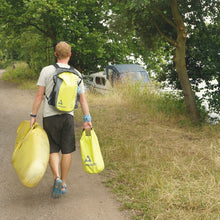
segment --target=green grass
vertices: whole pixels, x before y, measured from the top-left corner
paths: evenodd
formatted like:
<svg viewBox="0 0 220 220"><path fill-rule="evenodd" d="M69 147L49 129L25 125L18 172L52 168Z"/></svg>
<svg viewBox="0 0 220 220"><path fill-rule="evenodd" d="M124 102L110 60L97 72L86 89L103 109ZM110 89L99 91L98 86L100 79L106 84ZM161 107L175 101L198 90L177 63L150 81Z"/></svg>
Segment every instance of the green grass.
<svg viewBox="0 0 220 220"><path fill-rule="evenodd" d="M16 64L15 62L15 67L13 70L12 66L7 67L2 77L2 80L11 82L17 84L19 88L24 89L35 89L37 88L36 84L36 80L34 77L34 75L26 63L21 62L17 62Z"/></svg>
<svg viewBox="0 0 220 220"><path fill-rule="evenodd" d="M87 97L92 117L93 126L99 139L106 167L104 173L106 186L110 188L122 205L121 209L130 210L134 219L220 219L220 213L220 138L219 133L220 129L220 125L211 125L193 126L188 119L182 101L174 95L162 95L159 93L152 93L152 87L140 90L136 87L129 86L125 88L120 88L108 95L103 96L92 94L87 94ZM80 109L76 111L76 118L82 117Z"/></svg>

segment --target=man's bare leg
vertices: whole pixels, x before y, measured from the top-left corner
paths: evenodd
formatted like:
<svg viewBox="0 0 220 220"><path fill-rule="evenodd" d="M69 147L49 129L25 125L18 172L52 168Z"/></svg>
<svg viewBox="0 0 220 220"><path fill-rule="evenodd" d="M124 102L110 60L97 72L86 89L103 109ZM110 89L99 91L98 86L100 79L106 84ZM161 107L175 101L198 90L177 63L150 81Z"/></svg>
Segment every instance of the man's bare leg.
<svg viewBox="0 0 220 220"><path fill-rule="evenodd" d="M69 154L62 154L61 165L61 178L63 182L63 187L66 183L66 179L71 165L72 157L71 153Z"/></svg>
<svg viewBox="0 0 220 220"><path fill-rule="evenodd" d="M51 170L52 171L54 180L58 177L60 177L59 172L59 163L60 159L59 157L59 153L51 153L49 158L49 162Z"/></svg>

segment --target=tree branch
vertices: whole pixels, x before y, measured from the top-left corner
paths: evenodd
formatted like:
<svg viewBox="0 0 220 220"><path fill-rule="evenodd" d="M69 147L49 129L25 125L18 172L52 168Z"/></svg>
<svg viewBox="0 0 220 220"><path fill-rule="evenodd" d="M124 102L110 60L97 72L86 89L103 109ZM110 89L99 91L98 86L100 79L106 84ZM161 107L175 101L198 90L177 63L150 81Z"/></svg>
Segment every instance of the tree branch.
<svg viewBox="0 0 220 220"><path fill-rule="evenodd" d="M159 28L157 24L155 24L157 23L153 21L153 23L157 30L161 36L163 38L170 43L175 46L176 46L176 42L173 40L164 35L160 29Z"/></svg>
<svg viewBox="0 0 220 220"><path fill-rule="evenodd" d="M164 20L174 28L177 29L177 26L169 19L163 14L165 13L162 13L162 11L155 7L154 6L154 10L160 15L164 18Z"/></svg>
<svg viewBox="0 0 220 220"><path fill-rule="evenodd" d="M151 16L151 20L153 24L157 30L161 37L171 44L175 46L176 46L176 42L163 34L162 32L155 21L152 19L153 16L150 9L148 7L147 9L148 11ZM176 27L174 23L164 16L164 17L172 23L172 27L174 25L175 30L176 28ZM163 14L162 11L161 13ZM158 11L160 11L159 9Z"/></svg>
<svg viewBox="0 0 220 220"><path fill-rule="evenodd" d="M38 27L39 26L35 24L30 22L29 20L26 24L27 24L34 27L41 32L46 36L51 38L52 39L56 40L56 39L53 34L52 34L49 32L42 29Z"/></svg>
<svg viewBox="0 0 220 220"><path fill-rule="evenodd" d="M47 32L40 28L35 24L30 22L31 21L29 21L25 23L25 25L29 25L34 27L41 32L46 35L47 33Z"/></svg>

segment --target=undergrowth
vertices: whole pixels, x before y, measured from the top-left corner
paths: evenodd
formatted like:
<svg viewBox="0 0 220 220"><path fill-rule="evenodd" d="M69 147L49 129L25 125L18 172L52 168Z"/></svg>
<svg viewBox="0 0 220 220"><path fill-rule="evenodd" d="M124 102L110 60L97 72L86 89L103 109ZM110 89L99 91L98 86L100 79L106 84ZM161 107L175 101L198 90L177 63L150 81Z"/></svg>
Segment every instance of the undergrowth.
<svg viewBox="0 0 220 220"><path fill-rule="evenodd" d="M18 62L14 64L14 68L13 66L8 66L5 71L2 77L2 80L11 82L16 84L19 85L19 88L26 89L35 89L37 88L36 83L37 79L34 76L34 74L27 64L23 62Z"/></svg>

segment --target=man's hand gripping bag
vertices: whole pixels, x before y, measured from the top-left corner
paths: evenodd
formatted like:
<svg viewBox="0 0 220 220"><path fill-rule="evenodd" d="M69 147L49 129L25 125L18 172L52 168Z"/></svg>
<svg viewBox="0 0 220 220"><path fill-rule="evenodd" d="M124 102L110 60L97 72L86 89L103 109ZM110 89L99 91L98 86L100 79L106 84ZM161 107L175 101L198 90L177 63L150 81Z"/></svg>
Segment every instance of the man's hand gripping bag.
<svg viewBox="0 0 220 220"><path fill-rule="evenodd" d="M80 142L81 154L83 166L84 169L87 173L94 174L101 172L104 168L104 163L98 140L98 139L93 129L92 129L88 131L84 130L81 137Z"/></svg>
<svg viewBox="0 0 220 220"><path fill-rule="evenodd" d="M46 170L49 159L49 143L48 138L46 133L41 126L36 122L32 128L30 128L30 121L24 121L18 126L15 147L12 157L12 163L15 170L20 180L25 186L30 187L34 187L39 183L43 176Z"/></svg>

